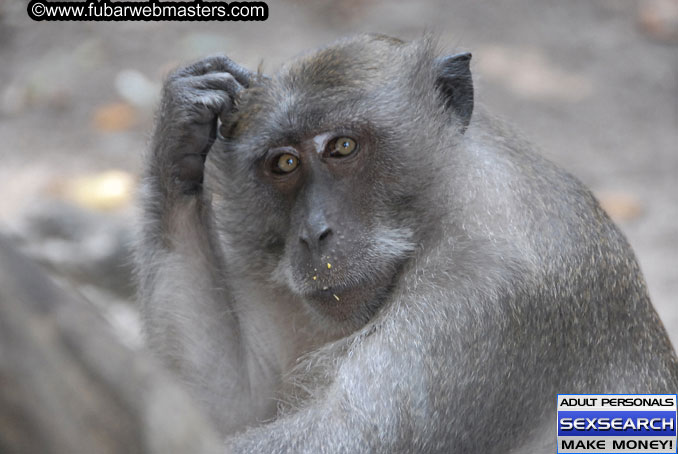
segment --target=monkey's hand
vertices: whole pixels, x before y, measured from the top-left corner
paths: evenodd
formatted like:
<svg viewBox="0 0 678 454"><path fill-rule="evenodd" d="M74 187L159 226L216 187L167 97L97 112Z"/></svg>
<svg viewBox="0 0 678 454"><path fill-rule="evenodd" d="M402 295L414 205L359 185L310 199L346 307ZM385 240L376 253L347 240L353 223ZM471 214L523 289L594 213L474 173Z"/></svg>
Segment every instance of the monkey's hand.
<svg viewBox="0 0 678 454"><path fill-rule="evenodd" d="M210 57L178 70L169 76L164 84L161 104L154 136L148 171L157 178L162 190L174 196L199 194L202 189L205 159L216 137L218 118L226 118L233 110L234 99L241 90L249 85L251 73L224 56Z"/></svg>
<svg viewBox="0 0 678 454"><path fill-rule="evenodd" d="M140 197L143 215L139 261L143 268L142 284L148 287L147 299L166 299L163 283L188 281L185 288L195 287L195 276L218 275L223 268L223 261L212 225L211 205L202 190L206 157L215 139L218 117L230 115L238 92L249 85L251 73L226 57L216 55L173 72L165 82L150 151L145 158L145 166ZM159 265L165 255L170 259L193 264L192 268L183 270L185 276L159 277L171 272ZM207 300L212 297L212 288L220 286L211 282L204 285Z"/></svg>

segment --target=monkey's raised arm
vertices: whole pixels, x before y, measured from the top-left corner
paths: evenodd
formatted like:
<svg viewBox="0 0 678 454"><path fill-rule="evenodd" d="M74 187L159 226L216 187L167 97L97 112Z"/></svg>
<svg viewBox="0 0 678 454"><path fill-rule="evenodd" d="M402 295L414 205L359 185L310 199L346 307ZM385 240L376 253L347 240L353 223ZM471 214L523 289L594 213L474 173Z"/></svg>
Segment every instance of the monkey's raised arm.
<svg viewBox="0 0 678 454"><path fill-rule="evenodd" d="M144 213L137 256L140 296L146 321L145 328L149 343L185 381L212 388L219 386L220 394L235 402L247 396L248 379L242 367L233 367L218 375L220 383L204 383L196 374L210 375L211 368L218 368L225 364L243 364L243 352L237 318L233 311L232 297L225 278L226 267L222 250L215 233L210 198L203 190L204 168L206 157L216 137L217 117L227 117L232 111L234 97L249 83L250 73L225 57L211 57L174 72L166 80L150 152L146 158L141 200ZM243 402L241 408L248 408L248 402ZM205 344L213 346L205 350Z"/></svg>
<svg viewBox="0 0 678 454"><path fill-rule="evenodd" d="M219 246L215 241L208 197L203 191L204 167L207 155L216 137L216 129L219 116L226 116L232 111L233 99L242 88L248 84L249 73L225 57L211 57L174 72L166 80L150 151L146 158L142 190L142 207L146 216L142 226L140 254L141 290L150 289L151 294L159 285L152 285L161 276L170 271L164 262L182 259L204 268L188 278L217 279L224 268ZM146 303L151 295L145 295L140 300ZM154 253L152 258L147 257L149 252ZM216 282L209 286L212 292Z"/></svg>

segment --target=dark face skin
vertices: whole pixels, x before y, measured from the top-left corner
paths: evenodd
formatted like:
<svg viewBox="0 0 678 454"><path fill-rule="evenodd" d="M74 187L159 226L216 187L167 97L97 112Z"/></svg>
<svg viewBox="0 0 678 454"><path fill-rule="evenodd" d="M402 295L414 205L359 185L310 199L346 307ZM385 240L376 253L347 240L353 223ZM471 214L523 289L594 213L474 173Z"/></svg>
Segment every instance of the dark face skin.
<svg viewBox="0 0 678 454"><path fill-rule="evenodd" d="M306 115L299 107L279 136L261 142L260 125L270 122L279 112L263 110L249 123L253 126L225 145L230 150L221 153L220 167L228 175L222 178L226 201L231 204L219 211L247 213L252 221L230 225L228 216L224 220L225 229L239 247L249 249L245 252L259 272L266 270L261 277L283 285L302 298L312 309L335 322L346 322L351 326L366 322L377 310L413 246L412 233L405 219L397 216L408 211L397 187L403 173L397 151L390 135L370 122L356 120L357 113L336 109L329 114ZM307 128L298 127L306 117L314 120L305 122ZM262 249L262 239L269 245Z"/></svg>
<svg viewBox="0 0 678 454"><path fill-rule="evenodd" d="M365 234L372 226L369 207L362 200L368 185L361 181L368 166L370 148L369 141L355 133L325 132L288 146L272 148L265 157L262 172L264 178L288 200L291 207L291 220L286 240L285 257L290 266L288 277L295 283L291 286L306 300L323 312L340 319L347 318L357 305L376 299L393 278L393 273L355 273L354 267L358 269L361 251L368 247Z"/></svg>

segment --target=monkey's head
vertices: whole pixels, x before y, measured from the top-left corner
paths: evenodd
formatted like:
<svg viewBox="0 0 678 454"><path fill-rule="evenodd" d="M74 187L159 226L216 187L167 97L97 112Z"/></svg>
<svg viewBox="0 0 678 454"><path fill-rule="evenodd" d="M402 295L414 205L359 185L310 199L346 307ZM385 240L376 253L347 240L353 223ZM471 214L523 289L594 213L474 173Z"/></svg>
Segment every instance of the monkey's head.
<svg viewBox="0 0 678 454"><path fill-rule="evenodd" d="M217 223L230 247L245 261L231 266L246 267L250 273L288 287L321 314L333 320L356 324L369 320L397 280L398 272L436 222L431 216L431 200L441 196L431 190L437 169L461 142L473 108L473 92L468 53L438 58L429 39L407 44L391 38L369 35L345 40L293 61L271 77L257 76L236 101L236 111L226 123L227 136L213 151L216 172L211 177L217 184Z"/></svg>

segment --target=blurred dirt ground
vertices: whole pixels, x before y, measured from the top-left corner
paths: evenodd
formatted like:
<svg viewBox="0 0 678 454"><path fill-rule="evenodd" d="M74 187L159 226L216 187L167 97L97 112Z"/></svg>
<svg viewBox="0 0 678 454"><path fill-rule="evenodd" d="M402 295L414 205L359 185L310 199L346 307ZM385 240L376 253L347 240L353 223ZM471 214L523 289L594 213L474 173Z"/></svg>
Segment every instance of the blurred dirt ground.
<svg viewBox="0 0 678 454"><path fill-rule="evenodd" d="M510 121L550 157L589 185L626 233L642 264L653 300L674 342L678 346L678 188L678 2L674 0L590 0L439 1L431 0L389 2L376 0L269 1L270 15L266 22L180 23L140 22L34 22L27 17L25 0L0 0L0 230L11 235L22 248L103 307L115 325L128 330L130 343L138 342L136 312L130 302L133 292L129 282L130 226L134 217L130 201L151 125L160 82L169 69L182 62L221 51L251 69L261 64L269 72L290 57L344 35L359 32L381 32L409 39L428 31L438 34L443 48L472 50L478 101Z"/></svg>

